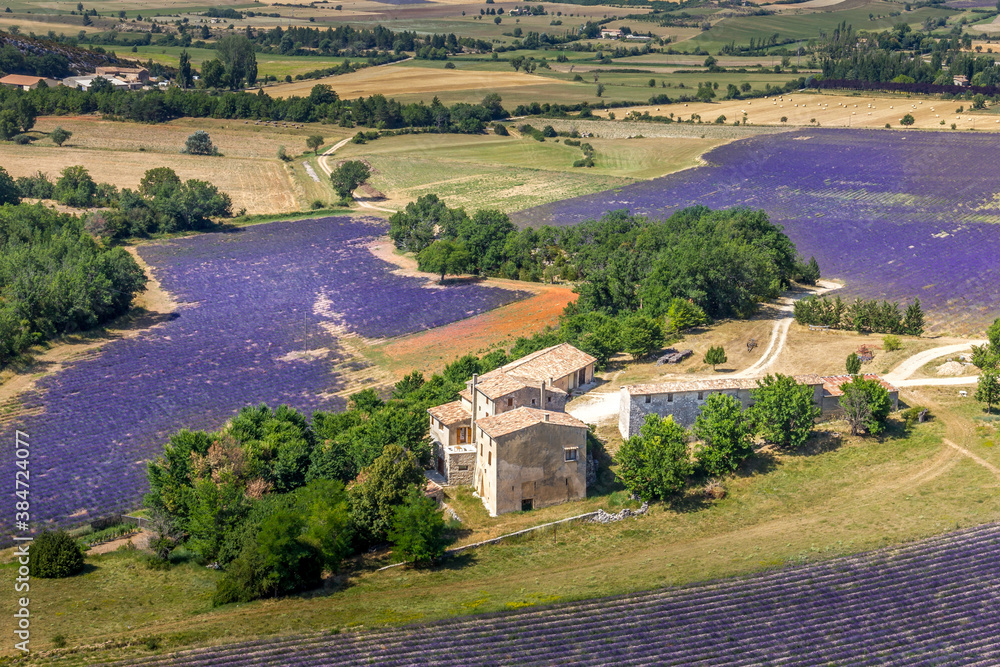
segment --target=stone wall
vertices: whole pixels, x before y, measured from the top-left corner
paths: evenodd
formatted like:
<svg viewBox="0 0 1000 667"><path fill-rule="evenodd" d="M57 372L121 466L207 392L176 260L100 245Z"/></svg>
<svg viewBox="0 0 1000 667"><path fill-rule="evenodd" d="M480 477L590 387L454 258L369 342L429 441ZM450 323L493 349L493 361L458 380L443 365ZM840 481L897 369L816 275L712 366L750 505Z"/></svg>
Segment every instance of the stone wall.
<svg viewBox="0 0 1000 667"><path fill-rule="evenodd" d="M447 448L445 460L445 476L449 485L473 485L476 462L476 455L474 446L456 448Z"/></svg>

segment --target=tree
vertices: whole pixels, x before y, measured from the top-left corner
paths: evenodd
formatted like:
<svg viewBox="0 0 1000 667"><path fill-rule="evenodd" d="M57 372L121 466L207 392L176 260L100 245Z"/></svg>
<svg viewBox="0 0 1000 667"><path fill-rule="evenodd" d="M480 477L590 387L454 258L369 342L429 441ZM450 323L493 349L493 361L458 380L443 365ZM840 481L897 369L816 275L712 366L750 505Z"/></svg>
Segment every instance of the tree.
<svg viewBox="0 0 1000 667"><path fill-rule="evenodd" d="M994 353L990 345L974 346L971 347L972 352L971 357L972 364L981 370L996 367L1000 364L1000 355Z"/></svg>
<svg viewBox="0 0 1000 667"><path fill-rule="evenodd" d="M705 354L703 361L705 364L712 365L714 371L717 365L728 361L723 346L711 346Z"/></svg>
<svg viewBox="0 0 1000 667"><path fill-rule="evenodd" d="M798 385L792 377L779 374L768 375L758 382L758 388L750 390L754 403L750 410L755 431L763 436L766 441L787 448L796 448L802 445L808 438L815 420L820 416L821 410L813 401L813 389L807 385Z"/></svg>
<svg viewBox="0 0 1000 667"><path fill-rule="evenodd" d="M644 500L661 499L666 498L683 489L693 468L687 444L688 433L670 417L665 419L655 414L648 414L638 436L626 439L622 444L616 456L619 466L618 474L629 491L638 495Z"/></svg>
<svg viewBox="0 0 1000 667"><path fill-rule="evenodd" d="M177 82L180 87L184 89L191 87L193 80L193 73L189 55L185 48L180 54L177 78Z"/></svg>
<svg viewBox="0 0 1000 667"><path fill-rule="evenodd" d="M226 77L226 69L224 64L218 59L212 59L202 63L200 80L206 88L218 88L222 86Z"/></svg>
<svg viewBox="0 0 1000 667"><path fill-rule="evenodd" d="M445 237L455 237L459 224L467 218L463 209L451 209L434 194L420 196L415 202L408 203L406 208L389 216L389 235L398 249L418 253L432 243L438 227Z"/></svg>
<svg viewBox="0 0 1000 667"><path fill-rule="evenodd" d="M990 342L990 347L992 352L997 355L1000 355L1000 318L997 318L987 331L987 337Z"/></svg>
<svg viewBox="0 0 1000 667"><path fill-rule="evenodd" d="M30 549L30 560L29 564L31 576L42 578L62 578L72 576L82 571L84 567L84 556L83 551L73 538L63 530L56 531L44 531L32 542Z"/></svg>
<svg viewBox="0 0 1000 667"><path fill-rule="evenodd" d="M752 429L742 409L742 404L738 398L722 393L711 393L696 420L693 429L694 436L702 441L702 445L696 452L697 463L710 475L717 476L734 472L742 461L752 454Z"/></svg>
<svg viewBox="0 0 1000 667"><path fill-rule="evenodd" d="M322 146L324 142L324 138L320 135L311 135L307 138L306 143L308 148L314 151L315 154L318 154L318 148Z"/></svg>
<svg viewBox="0 0 1000 667"><path fill-rule="evenodd" d="M664 341L664 336L662 328L659 322L648 316L640 313L634 313L623 320L620 327L619 335L623 350L637 360L648 355L662 346Z"/></svg>
<svg viewBox="0 0 1000 667"><path fill-rule="evenodd" d="M335 190L342 200L346 200L350 198L352 192L361 185L365 183L370 176L370 169L365 163L357 160L347 161L338 166L331 174L331 180Z"/></svg>
<svg viewBox="0 0 1000 667"><path fill-rule="evenodd" d="M900 120L900 124L904 126L910 126L914 124L915 120L911 114L907 113Z"/></svg>
<svg viewBox="0 0 1000 667"><path fill-rule="evenodd" d="M374 544L384 541L392 527L396 507L403 503L413 486L423 487L425 480L414 453L405 451L399 444L387 444L374 462L360 473L358 480L348 491L352 509L352 522L355 528L355 537L361 544Z"/></svg>
<svg viewBox="0 0 1000 667"><path fill-rule="evenodd" d="M403 504L396 508L393 520L393 526L389 533L389 537L393 544L394 553L402 560L409 561L415 564L430 564L444 555L446 545L445 534L445 521L434 500L428 497L417 487L412 487Z"/></svg>
<svg viewBox="0 0 1000 667"><path fill-rule="evenodd" d="M703 309L689 299L675 298L670 301L666 314L666 317L669 322L670 332L678 332L707 323L708 319Z"/></svg>
<svg viewBox="0 0 1000 667"><path fill-rule="evenodd" d="M3 167L0 167L0 205L7 204L11 204L16 205L20 203L20 191L14 180Z"/></svg>
<svg viewBox="0 0 1000 667"><path fill-rule="evenodd" d="M992 412L992 405L1000 403L1000 371L994 368L988 368L981 371L978 381L975 397L977 401L986 404L988 414Z"/></svg>
<svg viewBox="0 0 1000 667"><path fill-rule="evenodd" d="M55 144L60 147L72 136L72 132L66 130L58 126L50 132L50 137Z"/></svg>
<svg viewBox="0 0 1000 667"><path fill-rule="evenodd" d="M441 274L440 283L444 282L446 274L458 275L468 271L472 263L471 255L462 243L443 239L435 242L420 252L417 257L420 270L429 271Z"/></svg>
<svg viewBox="0 0 1000 667"><path fill-rule="evenodd" d="M850 382L843 384L841 388L843 392L839 402L845 412L845 416L850 426L852 435L860 435L866 432L872 435L877 435L884 431L887 418L892 406L890 397L888 392L878 379L866 379L861 376L855 376Z"/></svg>
<svg viewBox="0 0 1000 667"><path fill-rule="evenodd" d="M225 69L226 80L229 86L233 90L244 87L244 83L248 86L253 85L257 77L257 66L254 45L244 34L231 34L223 37L216 42L216 50Z"/></svg>
<svg viewBox="0 0 1000 667"><path fill-rule="evenodd" d="M846 370L849 375L856 375L861 372L862 361L856 352L852 352L846 359Z"/></svg>
<svg viewBox="0 0 1000 667"><path fill-rule="evenodd" d="M908 306L902 323L903 333L913 336L919 336L923 333L924 327L924 316L920 304L919 299L915 299L913 303Z"/></svg>
<svg viewBox="0 0 1000 667"><path fill-rule="evenodd" d="M59 179L55 185L55 196L57 200L69 206L78 207L88 207L93 205L96 191L96 184L85 168L79 165L64 168Z"/></svg>
<svg viewBox="0 0 1000 667"><path fill-rule="evenodd" d="M297 509L305 519L305 526L301 539L317 548L323 558L323 563L326 568L334 572L338 571L343 559L350 551L350 512L349 501L343 483L337 480L317 479L297 491Z"/></svg>
<svg viewBox="0 0 1000 667"><path fill-rule="evenodd" d="M181 152L195 155L219 155L219 151L212 141L209 134L202 130L198 130L187 138L184 149Z"/></svg>
<svg viewBox="0 0 1000 667"><path fill-rule="evenodd" d="M601 97L602 97L605 91L605 84L601 83L598 83L596 89L596 96L600 98Z"/></svg>

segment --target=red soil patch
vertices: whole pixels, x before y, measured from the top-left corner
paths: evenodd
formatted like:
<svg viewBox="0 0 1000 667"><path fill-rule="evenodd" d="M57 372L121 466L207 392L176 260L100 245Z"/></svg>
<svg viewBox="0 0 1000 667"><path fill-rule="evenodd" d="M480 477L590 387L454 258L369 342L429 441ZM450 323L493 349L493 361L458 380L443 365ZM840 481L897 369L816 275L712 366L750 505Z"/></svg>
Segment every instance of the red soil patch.
<svg viewBox="0 0 1000 667"><path fill-rule="evenodd" d="M402 372L417 370L427 373L437 372L456 358L470 352L480 354L495 346L512 344L518 337L532 335L550 326L556 326L565 306L578 297L570 288L563 286L530 284L493 279L488 284L513 289L529 289L536 292L534 296L473 317L434 329L393 340L375 348L374 352L385 357L384 365Z"/></svg>

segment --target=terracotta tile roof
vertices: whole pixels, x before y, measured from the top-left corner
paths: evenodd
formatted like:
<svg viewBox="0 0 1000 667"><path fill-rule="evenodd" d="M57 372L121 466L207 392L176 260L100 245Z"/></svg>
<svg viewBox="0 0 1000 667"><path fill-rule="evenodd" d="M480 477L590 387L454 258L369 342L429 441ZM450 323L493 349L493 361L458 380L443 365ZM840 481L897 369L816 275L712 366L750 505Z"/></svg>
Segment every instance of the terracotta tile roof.
<svg viewBox="0 0 1000 667"><path fill-rule="evenodd" d="M548 415L548 423L556 424L560 426L586 428L586 424L566 413L543 410L532 408L522 407L498 415L480 418L476 422L476 426L492 438L498 438L545 421L545 416Z"/></svg>
<svg viewBox="0 0 1000 667"><path fill-rule="evenodd" d="M520 380L512 377L506 374L500 374L480 377L477 386L478 390L487 397L494 400L523 389L530 386Z"/></svg>
<svg viewBox="0 0 1000 667"><path fill-rule="evenodd" d="M480 380L496 375L503 374L511 375L524 379L538 382L561 378L596 362L596 358L582 351L567 343L562 343L525 356L489 373L483 375Z"/></svg>
<svg viewBox="0 0 1000 667"><path fill-rule="evenodd" d="M677 393L697 391L716 391L750 389L757 389L760 378L720 378L716 379L685 380L656 383L649 383L633 385L627 385L623 387L630 395ZM815 385L821 385L825 380L817 375L798 375L793 377L798 384Z"/></svg>
<svg viewBox="0 0 1000 667"><path fill-rule="evenodd" d="M471 420L471 414L464 409L461 401L455 401L449 403L428 408L427 412L432 416L439 420L446 426L450 426L464 422L468 424Z"/></svg>
<svg viewBox="0 0 1000 667"><path fill-rule="evenodd" d="M851 381L853 377L849 375L839 375L837 376L830 376L821 378L824 384L823 385L826 395L833 396L839 396L843 395L842 385ZM867 380L877 380L888 392L899 392L897 388L886 381L880 376L876 374L866 374L862 377Z"/></svg>
<svg viewBox="0 0 1000 667"><path fill-rule="evenodd" d="M0 84L19 85L17 86L29 85L33 85L45 79L45 77L22 75L12 74L0 78Z"/></svg>

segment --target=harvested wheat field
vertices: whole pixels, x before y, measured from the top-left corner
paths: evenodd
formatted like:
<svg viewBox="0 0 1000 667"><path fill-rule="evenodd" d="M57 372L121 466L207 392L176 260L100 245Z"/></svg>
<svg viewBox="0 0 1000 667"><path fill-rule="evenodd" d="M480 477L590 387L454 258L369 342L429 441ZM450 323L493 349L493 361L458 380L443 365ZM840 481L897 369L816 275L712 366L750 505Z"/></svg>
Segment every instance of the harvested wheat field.
<svg viewBox="0 0 1000 667"><path fill-rule="evenodd" d="M54 180L62 169L68 166L81 165L87 169L95 181L111 183L120 188L137 188L144 173L149 169L165 166L173 169L182 180L198 179L210 182L232 197L234 213L244 208L250 213L284 213L299 209L291 180L284 166L278 162L242 158L118 151L107 151L10 144L0 145L0 162L12 177L29 176L40 170Z"/></svg>
<svg viewBox="0 0 1000 667"><path fill-rule="evenodd" d="M329 84L342 100L381 94L390 97L408 94L433 93L442 91L492 89L551 84L551 79L519 72L470 71L398 66L382 66L364 69L350 74L265 87L265 92L272 97L308 96L313 86L320 84Z"/></svg>
<svg viewBox="0 0 1000 667"><path fill-rule="evenodd" d="M156 152L174 154L180 153L188 136L200 129L209 133L215 145L225 157L276 159L278 148L283 145L291 156L307 152L306 137L317 133L332 143L353 133L327 124L288 124L252 121L185 118L155 125L106 120L93 116L52 116L38 118L31 134L38 137L36 144L46 146L53 145L46 135L58 126L74 134L63 146L70 148L85 148L103 150Z"/></svg>
<svg viewBox="0 0 1000 667"><path fill-rule="evenodd" d="M988 111L968 113L969 103L961 101L927 100L911 100L904 97L877 96L857 96L833 94L812 93L808 94L795 94L750 100L726 100L714 103L692 103L636 107L613 110L618 119L624 119L631 113L649 113L654 116L669 116L672 112L675 118L688 121L694 113L705 123L712 123L721 116L725 116L725 123L729 124L742 119L745 111L748 124L809 126L814 122L824 127L884 127L887 123L896 128L901 127L900 121L907 113L914 117L913 127L923 129L948 129L954 123L959 130L975 129L1000 131L1000 117ZM606 117L609 111L596 112ZM958 114L957 109L964 106L965 110ZM787 119L785 123L780 122L783 117Z"/></svg>

